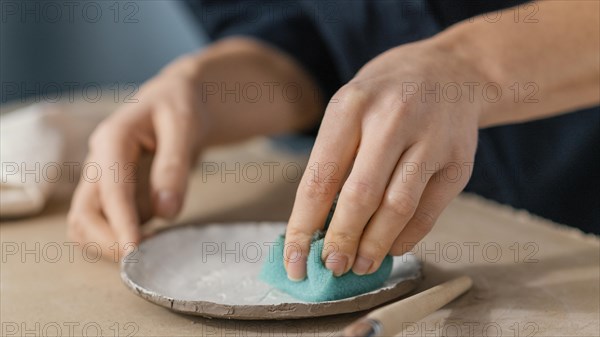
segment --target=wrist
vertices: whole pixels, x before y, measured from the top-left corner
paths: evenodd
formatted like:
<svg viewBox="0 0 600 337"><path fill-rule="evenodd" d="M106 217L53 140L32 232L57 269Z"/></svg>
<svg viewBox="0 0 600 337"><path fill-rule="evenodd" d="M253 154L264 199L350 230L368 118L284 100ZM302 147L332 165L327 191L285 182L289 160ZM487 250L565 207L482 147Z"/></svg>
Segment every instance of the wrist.
<svg viewBox="0 0 600 337"><path fill-rule="evenodd" d="M447 109L459 105L458 109L476 123L477 127L481 128L485 124L490 108L482 96L482 88L488 83L492 81L487 73L476 64L471 55L458 40L451 36L447 37L439 34L431 38L420 42L424 48L419 54L425 55L419 58L427 61L422 64L422 72L428 74L427 78L433 78L431 83L425 87L431 89L435 88L441 102L448 105Z"/></svg>
<svg viewBox="0 0 600 337"><path fill-rule="evenodd" d="M472 27L465 27L466 24L460 24L431 38L430 42L445 61L451 58L451 62L446 62L455 69L451 71L459 79L459 84L464 90L462 99L468 100L473 106L477 116L478 126L482 128L497 124L498 117L505 108L505 96L508 92L507 81L499 74L505 74L498 63L488 57L482 57L480 51L483 47L473 38Z"/></svg>

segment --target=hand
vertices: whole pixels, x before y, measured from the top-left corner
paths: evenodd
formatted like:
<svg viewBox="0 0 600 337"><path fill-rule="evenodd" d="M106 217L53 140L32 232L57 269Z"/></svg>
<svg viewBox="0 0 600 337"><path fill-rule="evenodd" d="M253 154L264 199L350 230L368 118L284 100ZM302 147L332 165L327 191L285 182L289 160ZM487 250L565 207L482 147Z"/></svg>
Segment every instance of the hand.
<svg viewBox="0 0 600 337"><path fill-rule="evenodd" d="M465 92L458 101L450 88L445 96L441 88L450 83L483 82L483 76L461 59L428 40L391 49L365 65L353 79L336 93L328 105L308 165L297 192L295 203L286 233L286 267L289 279L300 280L306 276L306 262L310 241L315 231L322 228L334 199L339 191L339 198L334 215L326 234L322 260L337 277L351 270L360 275L372 273L377 270L386 254L400 255L409 250L429 232L442 211L465 186L470 176L477 142L479 112L482 104L476 97L471 102ZM438 98L424 89L435 90L437 84Z"/></svg>
<svg viewBox="0 0 600 337"><path fill-rule="evenodd" d="M232 98L230 88L227 95L220 91L210 91L203 85L232 88L261 83L296 83L302 92L313 92L316 86L311 77L290 57L276 49L252 39L237 37L231 37L212 44L198 54L187 56L175 61L142 87L136 98L139 102L126 104L100 125L91 137L87 161L100 169L102 176L98 182L82 178L74 196L68 218L69 237L83 243L94 242L99 244L104 252L113 252L117 241L122 252L140 240L140 224L153 216L173 218L181 209L191 166L203 147L241 140L258 135L274 135L300 131L311 127L317 122L322 110L321 102L310 95L304 95L298 100L288 100L281 85L272 94L261 95L256 99L238 99L240 92ZM147 155L154 155L153 162L146 160Z"/></svg>
<svg viewBox="0 0 600 337"><path fill-rule="evenodd" d="M136 98L137 103L126 103L97 127L90 139L87 163L93 163L101 175L98 181L93 177L82 177L74 195L68 217L68 234L70 238L83 243L92 242L98 243L104 252L115 252L114 243L118 241L120 253L124 253L140 240L140 224L153 216L173 219L181 209L191 166L199 152L203 139L209 129L209 122L200 106L199 89L195 79L184 70L189 65L190 59L180 59L142 86ZM142 159L150 154L155 155L152 161Z"/></svg>

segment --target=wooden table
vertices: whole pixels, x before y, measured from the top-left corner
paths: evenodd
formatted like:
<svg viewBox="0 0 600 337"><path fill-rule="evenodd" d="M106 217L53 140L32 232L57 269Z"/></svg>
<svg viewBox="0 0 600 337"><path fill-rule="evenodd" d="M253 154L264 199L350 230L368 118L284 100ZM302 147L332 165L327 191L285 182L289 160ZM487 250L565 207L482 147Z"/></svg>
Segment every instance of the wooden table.
<svg viewBox="0 0 600 337"><path fill-rule="evenodd" d="M419 322L407 322L404 336L598 336L600 307L600 242L596 236L587 236L575 230L470 196L462 196L453 202L440 219L433 232L417 247L416 254L425 261L425 278L419 288L424 289L457 275L466 274L474 277L474 289L450 305ZM2 248L0 310L1 336L43 335L48 336L174 336L331 336L359 315L354 314L307 320L254 322L213 320L176 314L143 300L127 290L120 280L118 264L96 260L93 246L85 253L66 242L65 229L66 200L53 200L41 216L20 220L1 222L0 233ZM241 173L248 162L267 166L277 162L272 179L265 173L259 182L253 182L254 176L240 174L239 182L231 175L195 173L184 213L177 223L249 220L285 220L289 215L297 182L293 170L306 162L307 154L284 151L265 139L259 139L236 147L211 150L204 160L232 169L238 161ZM284 176L281 171L287 165L288 174Z"/></svg>

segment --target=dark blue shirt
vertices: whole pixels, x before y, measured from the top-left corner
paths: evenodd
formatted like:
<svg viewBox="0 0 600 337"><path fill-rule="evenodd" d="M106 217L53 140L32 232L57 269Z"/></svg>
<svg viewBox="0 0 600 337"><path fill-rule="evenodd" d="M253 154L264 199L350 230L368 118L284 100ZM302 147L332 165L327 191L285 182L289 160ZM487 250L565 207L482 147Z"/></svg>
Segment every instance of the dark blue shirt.
<svg viewBox="0 0 600 337"><path fill-rule="evenodd" d="M524 3L517 0L427 0L389 1L364 0L326 1L193 1L189 4L211 38L216 39L234 35L252 36L271 44L292 56L317 80L325 97L330 97L342 85L352 79L360 67L379 54L392 47L430 37L455 23L480 14L494 11ZM480 130L479 141L473 174L466 190L517 208L521 208L563 224L579 227L585 231L600 233L600 109L597 107L542 120ZM534 8L524 8L525 14L533 12Z"/></svg>

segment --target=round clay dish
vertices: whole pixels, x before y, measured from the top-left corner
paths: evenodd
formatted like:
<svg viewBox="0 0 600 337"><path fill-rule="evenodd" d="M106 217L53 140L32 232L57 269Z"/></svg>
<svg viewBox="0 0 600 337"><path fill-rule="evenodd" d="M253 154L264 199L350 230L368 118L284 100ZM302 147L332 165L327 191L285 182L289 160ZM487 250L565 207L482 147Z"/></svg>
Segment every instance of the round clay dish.
<svg viewBox="0 0 600 337"><path fill-rule="evenodd" d="M278 235L284 233L285 223L248 222L223 224L189 225L165 230L142 242L137 250L124 259L121 265L121 276L124 282L134 293L151 302L177 312L208 317L246 320L293 319L332 315L366 310L398 298L414 289L421 277L421 264L414 256L409 254L395 258L391 275L387 282L380 288L367 293L346 299L314 303L298 300L264 283L258 279L263 259L267 257L270 251L269 245L274 243Z"/></svg>

